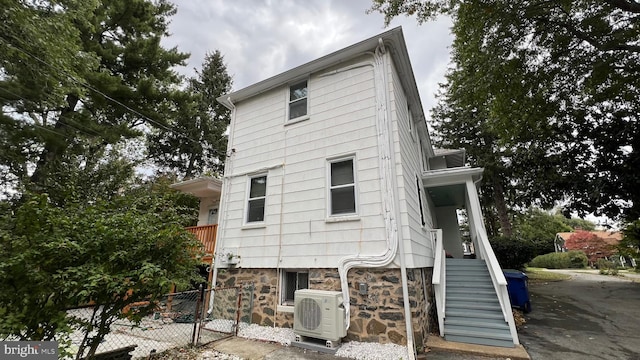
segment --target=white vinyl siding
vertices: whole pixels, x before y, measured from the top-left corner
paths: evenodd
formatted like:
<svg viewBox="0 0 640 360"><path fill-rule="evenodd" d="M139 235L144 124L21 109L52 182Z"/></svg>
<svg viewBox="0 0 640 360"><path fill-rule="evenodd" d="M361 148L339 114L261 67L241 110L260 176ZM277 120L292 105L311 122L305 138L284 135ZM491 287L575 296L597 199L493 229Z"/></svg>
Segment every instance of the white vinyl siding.
<svg viewBox="0 0 640 360"><path fill-rule="evenodd" d="M373 69L369 65L326 76L311 75L308 79L308 90L313 99L309 104L308 120L292 123L282 122L288 115L288 103L283 100L283 93L290 91L287 84L245 101L236 103L236 112L230 141L235 151L226 163L229 171L225 176L226 192L222 199L228 203L221 211L223 228L219 230L220 246L239 249L243 268L287 268L291 269L332 268L347 254L382 253L386 248L386 236L381 201ZM328 208L327 200L329 184L327 173L328 160L344 158L346 154L353 154L355 159L354 174L356 182L357 218L344 222L327 222ZM244 226L247 186L246 174L267 173L267 182L264 226L256 228ZM352 62L344 62L341 67L369 60L367 56Z"/></svg>
<svg viewBox="0 0 640 360"><path fill-rule="evenodd" d="M404 240L404 247L408 267L426 267L433 266L433 251L428 230L433 228L431 212L423 192L421 205L416 178L416 174L422 174L422 160L417 144L421 143L415 139L421 140L418 126L426 126L426 124L411 123L413 119L409 112L412 104L409 104L395 67L391 64L390 68L392 92L391 96L392 104L392 116L394 124L394 146L396 153L397 173L401 219L401 233Z"/></svg>

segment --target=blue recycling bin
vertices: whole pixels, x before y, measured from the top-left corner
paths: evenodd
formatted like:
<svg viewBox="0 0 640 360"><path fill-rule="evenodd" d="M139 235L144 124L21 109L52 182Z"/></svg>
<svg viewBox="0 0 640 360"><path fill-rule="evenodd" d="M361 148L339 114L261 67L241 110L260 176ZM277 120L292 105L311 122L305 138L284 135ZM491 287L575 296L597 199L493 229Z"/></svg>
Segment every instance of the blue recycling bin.
<svg viewBox="0 0 640 360"><path fill-rule="evenodd" d="M507 281L507 287L512 307L517 307L521 309L526 313L530 312L532 310L528 288L528 276L521 271L508 269L503 271Z"/></svg>

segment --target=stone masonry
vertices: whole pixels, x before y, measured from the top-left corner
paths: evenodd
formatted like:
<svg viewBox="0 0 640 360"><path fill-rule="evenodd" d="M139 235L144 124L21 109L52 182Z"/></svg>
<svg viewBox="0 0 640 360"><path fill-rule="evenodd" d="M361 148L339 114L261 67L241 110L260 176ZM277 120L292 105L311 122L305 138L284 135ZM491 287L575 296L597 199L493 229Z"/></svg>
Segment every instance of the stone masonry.
<svg viewBox="0 0 640 360"><path fill-rule="evenodd" d="M406 332L400 269L376 268L358 268L350 270L348 276L351 312L351 321L346 340L386 343L406 345ZM278 311L277 300L277 291L278 281L276 269L254 269L233 268L221 270L218 274L216 287L238 286L253 283L253 304L251 313L242 318L261 325L284 327L289 328L293 327L293 312ZM431 268L407 269L407 274L414 340L418 350L423 349L429 332L429 314L435 306L432 301ZM337 269L309 269L309 285L310 289L340 291L340 281ZM360 294L360 284L364 284L367 288L366 294ZM248 294L243 299L243 303L249 301Z"/></svg>

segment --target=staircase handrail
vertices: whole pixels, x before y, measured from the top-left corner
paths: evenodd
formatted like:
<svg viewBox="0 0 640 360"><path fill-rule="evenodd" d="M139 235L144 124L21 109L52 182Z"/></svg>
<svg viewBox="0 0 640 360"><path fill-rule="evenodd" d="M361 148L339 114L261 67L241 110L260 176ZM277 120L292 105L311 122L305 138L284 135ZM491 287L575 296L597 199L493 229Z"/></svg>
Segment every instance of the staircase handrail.
<svg viewBox="0 0 640 360"><path fill-rule="evenodd" d="M442 230L440 229L433 229L431 232L432 248L434 248L434 266L432 278L432 284L434 288L436 304L438 321L440 336L444 337L444 327L446 292L446 268L445 264L446 258L446 254L443 247Z"/></svg>
<svg viewBox="0 0 640 360"><path fill-rule="evenodd" d="M467 181L467 190L469 205L476 208L468 212L470 225L474 227L475 237L477 246L476 251L480 251L481 258L486 262L501 308L504 317L510 329L514 344L518 345L519 341L507 289L507 281L494 253L487 237L486 232L481 214L480 204L475 185L471 181Z"/></svg>
<svg viewBox="0 0 640 360"><path fill-rule="evenodd" d="M511 334L516 345L520 343L518 337L507 288L507 281L494 253L486 235L486 233L483 228L482 230L477 232L476 236L478 241L477 242L480 246L481 257L485 260L500 304L503 315L509 326Z"/></svg>

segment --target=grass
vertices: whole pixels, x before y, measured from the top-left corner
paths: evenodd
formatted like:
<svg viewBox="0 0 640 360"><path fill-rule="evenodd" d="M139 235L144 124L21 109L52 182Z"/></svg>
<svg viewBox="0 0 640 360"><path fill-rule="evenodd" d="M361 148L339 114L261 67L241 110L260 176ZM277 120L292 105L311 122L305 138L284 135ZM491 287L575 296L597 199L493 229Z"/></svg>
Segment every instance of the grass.
<svg viewBox="0 0 640 360"><path fill-rule="evenodd" d="M565 274L557 273L548 271L543 268L538 268L528 267L526 269L526 273L530 281L537 282L541 282L560 281L569 279L572 276Z"/></svg>

